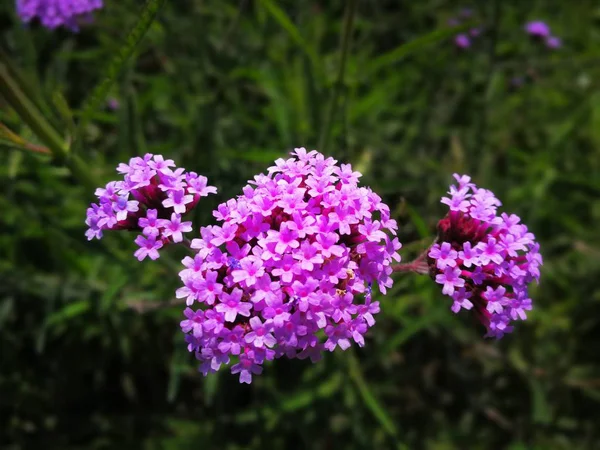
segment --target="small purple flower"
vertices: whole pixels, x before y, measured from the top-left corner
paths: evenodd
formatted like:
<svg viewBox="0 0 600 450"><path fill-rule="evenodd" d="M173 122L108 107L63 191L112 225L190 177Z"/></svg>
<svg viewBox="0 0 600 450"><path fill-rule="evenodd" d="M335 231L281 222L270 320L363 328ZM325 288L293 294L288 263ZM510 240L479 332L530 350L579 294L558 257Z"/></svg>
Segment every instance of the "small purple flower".
<svg viewBox="0 0 600 450"><path fill-rule="evenodd" d="M248 354L243 354L240 358L239 362L231 367L232 374L240 373L240 383L245 383L250 384L252 380L252 374L262 374L262 367L253 361L252 357Z"/></svg>
<svg viewBox="0 0 600 450"><path fill-rule="evenodd" d="M150 259L155 260L159 258L159 254L158 251L163 245L162 241L159 240L157 241L155 236L151 236L145 237L141 235L135 239L135 243L140 247L134 254L134 255L140 262L148 256Z"/></svg>
<svg viewBox="0 0 600 450"><path fill-rule="evenodd" d="M463 250L458 252L458 258L462 260L462 264L469 269L472 265L476 266L482 263L479 258L479 252L471 247L471 243L467 241L463 245Z"/></svg>
<svg viewBox="0 0 600 450"><path fill-rule="evenodd" d="M180 214L185 214L186 210L186 205L193 201L193 195L186 195L184 189L178 189L169 192L168 197L161 204L166 208L173 208L174 212Z"/></svg>
<svg viewBox="0 0 600 450"><path fill-rule="evenodd" d="M170 220L166 219L159 219L159 226L162 227L162 235L165 237L171 237L174 243L182 242L183 238L183 233L187 232L192 231L192 221L181 222L181 216L176 213L172 213Z"/></svg>
<svg viewBox="0 0 600 450"><path fill-rule="evenodd" d="M139 227L141 227L145 235L150 236L150 235L157 236L160 234L159 227L159 220L163 220L158 218L158 213L156 209L148 209L146 212L146 217L141 217L138 222Z"/></svg>
<svg viewBox="0 0 600 450"><path fill-rule="evenodd" d="M248 287L253 286L257 281L265 272L262 262L259 258L253 257L248 257L240 260L240 269L232 271L233 281L237 283L243 282Z"/></svg>
<svg viewBox="0 0 600 450"><path fill-rule="evenodd" d="M243 292L239 289L234 289L231 294L223 293L221 301L215 308L216 311L224 314L225 321L230 322L234 322L237 315L248 317L252 308L252 304L246 302L242 302L241 300Z"/></svg>
<svg viewBox="0 0 600 450"><path fill-rule="evenodd" d="M492 237L491 236L487 242L481 242L477 244L476 249L480 251L479 256L479 260L482 265L487 265L492 261L496 264L501 264L504 258L501 253L502 251L502 246L498 245L495 238Z"/></svg>
<svg viewBox="0 0 600 450"><path fill-rule="evenodd" d="M330 351L334 351L337 345L340 349L345 350L349 348L351 344L349 338L351 335L346 325L342 323L338 326L328 325L325 330L325 334L329 337L328 338L325 344L325 348Z"/></svg>
<svg viewBox="0 0 600 450"><path fill-rule="evenodd" d="M134 200L129 201L127 196L119 196L113 204L113 209L115 212L117 221L125 221L129 213L133 213L139 211L139 203Z"/></svg>
<svg viewBox="0 0 600 450"><path fill-rule="evenodd" d="M454 293L456 287L464 287L464 279L460 278L461 272L459 268L446 267L443 272L443 273L436 275L436 282L443 285L442 292L447 295L452 296Z"/></svg>
<svg viewBox="0 0 600 450"><path fill-rule="evenodd" d="M148 166L153 170L169 175L171 171L169 168L171 167L175 167L174 161L170 159L165 160L162 155L156 155L152 160L148 161Z"/></svg>
<svg viewBox="0 0 600 450"><path fill-rule="evenodd" d="M454 300L451 309L454 313L458 313L460 309L464 309L469 310L473 308L473 303L468 299L473 295L463 287L458 290L456 290L452 296L453 300Z"/></svg>
<svg viewBox="0 0 600 450"><path fill-rule="evenodd" d="M441 245L435 244L432 246L428 256L436 260L436 264L439 269L443 270L447 267L455 267L458 254L452 247L450 243L445 242Z"/></svg>
<svg viewBox="0 0 600 450"><path fill-rule="evenodd" d="M181 329L186 333L191 332L195 338L201 338L203 334L204 313L202 310L194 311L187 307L184 311L184 315L188 318L180 322Z"/></svg>
<svg viewBox="0 0 600 450"><path fill-rule="evenodd" d="M275 338L271 335L270 331L271 329L270 325L270 321L268 320L263 324L261 320L257 317L253 317L249 321L252 331L245 335L245 340L246 342L255 346L259 348L265 346L270 347L274 346L277 342Z"/></svg>

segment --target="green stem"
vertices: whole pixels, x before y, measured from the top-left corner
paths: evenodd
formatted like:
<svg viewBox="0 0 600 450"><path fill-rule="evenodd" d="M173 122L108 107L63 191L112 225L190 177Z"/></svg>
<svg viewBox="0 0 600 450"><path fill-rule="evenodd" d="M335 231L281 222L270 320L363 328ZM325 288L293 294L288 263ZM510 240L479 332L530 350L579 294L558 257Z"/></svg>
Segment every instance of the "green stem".
<svg viewBox="0 0 600 450"><path fill-rule="evenodd" d="M37 107L20 88L18 84L10 75L7 65L2 61L0 61L0 93L23 121L33 132L52 154L57 161L67 166L73 175L87 188L92 189L97 185L91 173L87 164L80 158L75 155L71 155L67 143L47 120Z"/></svg>
<svg viewBox="0 0 600 450"><path fill-rule="evenodd" d="M347 0L344 16L344 27L341 42L341 59L337 78L333 88L328 110L320 137L318 149L323 153L325 153L331 133L331 128L334 122L338 106L340 92L344 82L346 63L350 44L354 18L357 4L357 0Z"/></svg>
<svg viewBox="0 0 600 450"><path fill-rule="evenodd" d="M166 0L147 0L140 14L137 22L127 36L123 45L116 53L106 68L100 82L96 86L83 104L83 108L80 114L80 118L75 138L76 146L75 152L81 145L82 137L85 130L93 115L104 101L111 87L126 64L151 26L160 8L165 4Z"/></svg>
<svg viewBox="0 0 600 450"><path fill-rule="evenodd" d="M21 118L46 146L51 150L55 157L64 160L68 157L69 149L65 141L56 131L39 111L37 107L29 99L19 88L10 75L7 67L4 62L0 62L0 92Z"/></svg>

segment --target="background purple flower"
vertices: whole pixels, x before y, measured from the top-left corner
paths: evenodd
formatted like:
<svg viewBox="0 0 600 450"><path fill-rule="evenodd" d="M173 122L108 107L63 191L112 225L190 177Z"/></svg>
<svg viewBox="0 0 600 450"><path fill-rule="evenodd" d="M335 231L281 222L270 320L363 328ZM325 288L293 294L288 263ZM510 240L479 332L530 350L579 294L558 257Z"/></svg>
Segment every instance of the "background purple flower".
<svg viewBox="0 0 600 450"><path fill-rule="evenodd" d="M548 36L546 39L546 46L551 49L557 49L561 47L562 45L562 41L559 37L553 36Z"/></svg>
<svg viewBox="0 0 600 450"><path fill-rule="evenodd" d="M42 25L47 28L52 29L63 26L74 31L78 31L78 25L80 20L90 20L92 12L103 7L103 0L16 0L17 13L20 17L22 21L28 23L35 19L39 19Z"/></svg>
<svg viewBox="0 0 600 450"><path fill-rule="evenodd" d="M454 41L454 42L457 47L465 49L465 48L469 48L471 45L471 41L467 35L462 33L455 36Z"/></svg>
<svg viewBox="0 0 600 450"><path fill-rule="evenodd" d="M529 22L525 25L525 30L530 36L537 37L545 38L550 36L550 27L546 23L542 21L537 20Z"/></svg>

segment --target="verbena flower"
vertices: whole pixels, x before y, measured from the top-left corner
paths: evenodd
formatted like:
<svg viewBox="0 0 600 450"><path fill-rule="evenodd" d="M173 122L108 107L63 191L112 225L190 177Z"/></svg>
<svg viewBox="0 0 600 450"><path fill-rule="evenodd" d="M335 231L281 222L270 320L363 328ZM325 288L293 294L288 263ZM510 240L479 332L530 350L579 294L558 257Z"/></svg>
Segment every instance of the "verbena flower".
<svg viewBox="0 0 600 450"><path fill-rule="evenodd" d="M148 153L143 158L137 157L131 159L128 164L121 163L116 170L124 175L123 180L109 182L105 188L98 188L95 193L100 202L91 204L87 211L86 223L89 228L86 232L87 239L101 238L104 230L130 230L143 232L134 240L140 248L134 253L140 261L147 257L156 260L159 256L158 250L169 243L177 243L183 241L183 234L192 230L192 223L181 218L196 205L200 198L216 192L216 187L208 186L206 177L200 176L193 172L186 173L183 168L176 168L173 160L166 160L160 155L153 155Z"/></svg>
<svg viewBox="0 0 600 450"><path fill-rule="evenodd" d="M542 38L546 38L550 36L550 27L546 23L542 21L537 20L526 23L525 30L530 36Z"/></svg>
<svg viewBox="0 0 600 450"><path fill-rule="evenodd" d="M501 203L490 190L478 188L469 177L454 174L457 184L450 186L449 197L443 197L441 202L449 206L450 212L438 223L438 238L428 251L430 273L437 283L443 286L442 292L453 300L451 309L456 313L462 309L473 309L487 330L486 336L500 338L513 330L512 322L527 319L526 312L533 308L528 293L528 285L534 280L539 281L542 258L534 236L515 214L497 214L497 208Z"/></svg>
<svg viewBox="0 0 600 450"><path fill-rule="evenodd" d="M546 38L545 43L546 41L546 46L551 49L557 49L561 47L562 45L562 40L558 37L554 36L550 36Z"/></svg>
<svg viewBox="0 0 600 450"><path fill-rule="evenodd" d="M103 0L16 0L17 13L20 17L22 21L27 23L38 18L43 26L50 29L54 29L63 26L74 31L78 31L78 25L81 20L90 20L92 12L103 7Z"/></svg>
<svg viewBox="0 0 600 450"><path fill-rule="evenodd" d="M462 33L455 36L454 41L455 45L460 48L465 49L470 47L471 45L471 41L468 35Z"/></svg>
<svg viewBox="0 0 600 450"><path fill-rule="evenodd" d="M200 370L204 374L218 370L222 364L233 362L231 373L239 374L240 382L251 383L252 375L261 373L263 362L282 357L318 360L323 350L347 349L353 341L363 347L365 333L375 322L373 315L379 312L379 303L371 301L371 285L375 282L383 293L391 286L391 262L401 260L397 252L401 245L395 236L397 225L390 217L390 210L370 188L356 186L361 173L353 171L350 165L336 165L336 161L317 152L298 148L292 154L293 158L277 160L267 173L255 176L243 190L243 194L220 205L213 213L220 225L202 227L201 237L192 241L192 248L197 250L197 256L183 259L184 269L179 273L184 285L176 292L177 298L185 298L188 306L200 306L198 310L187 309L181 327L187 335L188 348L201 361Z"/></svg>
<svg viewBox="0 0 600 450"><path fill-rule="evenodd" d="M561 47L562 43L560 38L552 35L550 27L546 23L538 20L529 22L525 26L525 31L533 38L539 41L544 42L546 46L550 49L557 49Z"/></svg>

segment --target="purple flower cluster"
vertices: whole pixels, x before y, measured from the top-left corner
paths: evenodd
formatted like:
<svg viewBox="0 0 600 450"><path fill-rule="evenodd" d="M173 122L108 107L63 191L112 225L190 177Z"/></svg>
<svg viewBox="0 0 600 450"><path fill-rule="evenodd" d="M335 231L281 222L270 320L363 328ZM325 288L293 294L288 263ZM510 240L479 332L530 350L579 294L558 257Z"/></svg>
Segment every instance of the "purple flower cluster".
<svg viewBox="0 0 600 450"><path fill-rule="evenodd" d="M441 202L449 206L449 214L438 223L438 239L428 252L430 273L437 283L443 286L442 292L453 299L452 310L456 313L462 309L474 309L478 317L488 330L487 336L499 338L512 331L511 321L526 319L526 311L532 310L532 302L528 295L528 284L534 280L539 281L542 258L534 236L515 214L497 214L497 207L502 204L491 191L477 187L468 176L455 175L458 185L450 185L449 197L443 197Z"/></svg>
<svg viewBox="0 0 600 450"><path fill-rule="evenodd" d="M186 299L187 305L202 304L200 309L186 308L181 327L186 336L188 347L201 362L200 371L206 375L234 359L231 372L240 376L240 382L251 383L252 375L261 373L263 362L281 357L318 360L323 350L346 349L354 342L363 347L365 333L375 322L373 315L379 312L379 303L371 301L371 285L376 282L383 293L391 286L391 260L401 260L397 252L401 245L395 236L396 222L390 218L389 208L368 188L357 186L360 173L353 171L350 165L336 165L336 161L317 152L298 148L292 153L295 157L277 160L267 173L255 176L243 190L243 194L220 205L213 214L222 225L201 227L201 238L192 240L192 246L197 252L194 258L188 257L183 260L185 268L179 273L184 286L177 290L177 297Z"/></svg>
<svg viewBox="0 0 600 450"><path fill-rule="evenodd" d="M467 31L469 32L457 34L454 38L454 43L456 47L463 50L471 47L473 39L477 38L481 33L481 28L476 27L471 29ZM461 24L463 20L471 18L473 16L473 12L470 8L465 8L460 11L459 15L448 20L448 25L453 26L457 26Z"/></svg>
<svg viewBox="0 0 600 450"><path fill-rule="evenodd" d="M54 29L59 27L64 26L74 31L78 31L78 23L80 19L89 20L93 11L103 7L103 0L16 0L17 13L23 22L27 23L36 18L39 19L43 26L50 29Z"/></svg>
<svg viewBox="0 0 600 450"><path fill-rule="evenodd" d="M548 48L552 49L556 49L561 47L562 43L560 38L552 35L550 28L545 22L541 21L530 21L525 26L525 30L532 38L543 41Z"/></svg>
<svg viewBox="0 0 600 450"><path fill-rule="evenodd" d="M187 172L182 168L177 168L171 159L166 160L161 156L148 153L143 157L133 157L128 164L121 163L116 170L125 176L123 181L111 181L103 188L98 188L95 193L99 199L99 203L92 203L87 210L86 224L90 228L85 232L88 240L95 238L101 239L104 230L139 230L143 233L134 240L140 248L134 254L140 261L147 257L154 260L159 257L158 250L168 243L177 243L183 241L183 234L192 230L191 222L182 222L182 216L194 208L200 198L216 192L216 188L207 185L207 178L192 172Z"/></svg>

